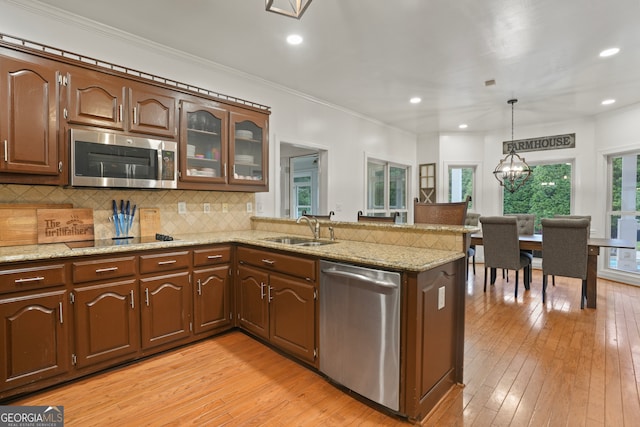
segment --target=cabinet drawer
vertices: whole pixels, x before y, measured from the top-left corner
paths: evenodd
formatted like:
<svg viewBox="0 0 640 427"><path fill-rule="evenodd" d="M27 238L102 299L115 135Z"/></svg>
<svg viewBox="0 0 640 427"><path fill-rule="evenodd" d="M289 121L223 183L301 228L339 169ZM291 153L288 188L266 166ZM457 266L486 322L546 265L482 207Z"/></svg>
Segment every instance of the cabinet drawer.
<svg viewBox="0 0 640 427"><path fill-rule="evenodd" d="M186 268L190 266L190 251L179 251L177 252L161 253L157 254L143 255L140 256L140 273L142 274Z"/></svg>
<svg viewBox="0 0 640 427"><path fill-rule="evenodd" d="M226 263L230 262L231 258L231 248L228 246L222 246L218 247L213 247L204 249L200 249L194 250L193 254L194 266L202 266L215 264Z"/></svg>
<svg viewBox="0 0 640 427"><path fill-rule="evenodd" d="M55 264L43 265L27 264L18 268L8 268L0 267L0 292L10 292L44 288L64 285L66 281L66 270L64 264Z"/></svg>
<svg viewBox="0 0 640 427"><path fill-rule="evenodd" d="M115 278L131 276L135 275L136 271L135 259L134 255L129 257L124 257L77 262L73 262L72 267L72 274L74 283L78 283Z"/></svg>
<svg viewBox="0 0 640 427"><path fill-rule="evenodd" d="M239 262L261 267L270 270L308 279L316 281L316 261L305 258L262 250L249 248L239 247L237 253Z"/></svg>

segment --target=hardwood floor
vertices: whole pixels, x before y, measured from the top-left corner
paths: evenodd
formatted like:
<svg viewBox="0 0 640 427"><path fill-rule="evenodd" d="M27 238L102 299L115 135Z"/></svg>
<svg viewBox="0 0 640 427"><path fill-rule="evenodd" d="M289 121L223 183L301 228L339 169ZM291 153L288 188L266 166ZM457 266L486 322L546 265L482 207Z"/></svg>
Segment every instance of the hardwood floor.
<svg viewBox="0 0 640 427"><path fill-rule="evenodd" d="M514 300L514 278L512 273L508 284L499 278L486 294L482 292L483 270L479 265L477 274L467 285L464 387L458 387L448 394L422 423L435 426L535 426L548 425L631 426L640 425L640 288L599 279L597 309L580 310L580 281L556 277L556 287L549 286L546 306L541 303L541 274L535 270L531 291L524 292L521 282L518 299ZM391 417L375 410L335 387L319 375L282 356L240 332L233 332L225 335L124 367L14 401L14 405L64 405L66 426L160 426L169 425L225 426L409 425L406 421Z"/></svg>

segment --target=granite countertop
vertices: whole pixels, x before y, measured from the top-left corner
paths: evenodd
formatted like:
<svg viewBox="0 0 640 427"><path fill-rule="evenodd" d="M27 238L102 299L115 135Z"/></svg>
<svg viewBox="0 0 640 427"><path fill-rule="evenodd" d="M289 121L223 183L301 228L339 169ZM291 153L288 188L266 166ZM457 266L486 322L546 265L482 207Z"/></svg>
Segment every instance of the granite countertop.
<svg viewBox="0 0 640 427"><path fill-rule="evenodd" d="M328 260L356 263L397 270L418 272L428 270L457 259L464 257L463 253L450 251L344 240L337 240L333 243L319 246L298 246L268 241L263 239L285 236L281 233L252 230L175 235L173 241L157 241L153 239L125 241L118 245L101 246L97 240L96 246L76 247L82 246L80 242L4 247L0 247L0 263L6 263L24 261L49 260L90 255L118 254L133 251L157 249L168 249L199 245L230 243L242 243L272 249L289 251L295 253L309 255ZM297 236L309 238L309 235Z"/></svg>

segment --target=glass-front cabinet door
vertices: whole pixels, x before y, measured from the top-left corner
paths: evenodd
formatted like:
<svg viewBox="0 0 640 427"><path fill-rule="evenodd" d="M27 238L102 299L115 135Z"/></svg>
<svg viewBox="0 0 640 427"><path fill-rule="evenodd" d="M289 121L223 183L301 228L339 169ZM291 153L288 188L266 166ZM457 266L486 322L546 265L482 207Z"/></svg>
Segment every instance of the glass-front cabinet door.
<svg viewBox="0 0 640 427"><path fill-rule="evenodd" d="M231 165L229 177L229 183L236 184L258 186L266 186L268 171L267 166L268 159L267 130L267 116L257 113L241 113L231 112L230 119L230 126L231 130L229 152L229 161Z"/></svg>
<svg viewBox="0 0 640 427"><path fill-rule="evenodd" d="M182 105L181 114L181 143L180 147L181 153L181 180L191 182L214 183L225 183L227 172L227 136L228 114L226 110L202 104L197 104L184 101Z"/></svg>

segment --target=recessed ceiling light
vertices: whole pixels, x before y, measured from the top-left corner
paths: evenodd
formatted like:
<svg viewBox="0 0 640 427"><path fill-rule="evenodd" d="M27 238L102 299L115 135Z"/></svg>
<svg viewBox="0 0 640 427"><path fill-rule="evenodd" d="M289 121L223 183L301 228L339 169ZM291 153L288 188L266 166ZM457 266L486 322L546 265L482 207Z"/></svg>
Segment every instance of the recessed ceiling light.
<svg viewBox="0 0 640 427"><path fill-rule="evenodd" d="M616 102L616 100L614 99L606 99L601 102L602 105L610 105Z"/></svg>
<svg viewBox="0 0 640 427"><path fill-rule="evenodd" d="M464 124L460 124L459 127L458 125L459 129L465 129L469 126L468 125L463 123Z"/></svg>
<svg viewBox="0 0 640 427"><path fill-rule="evenodd" d="M302 43L304 41L303 40L302 36L296 34L292 34L288 36L287 37L287 43L291 44L292 45L298 45Z"/></svg>
<svg viewBox="0 0 640 427"><path fill-rule="evenodd" d="M602 57L607 57L615 55L618 53L619 53L620 49L616 47L612 47L614 48L609 48L604 50L600 52L599 56Z"/></svg>
<svg viewBox="0 0 640 427"><path fill-rule="evenodd" d="M409 102L413 104L418 104L423 100L419 97L413 97L411 98L410 98Z"/></svg>

